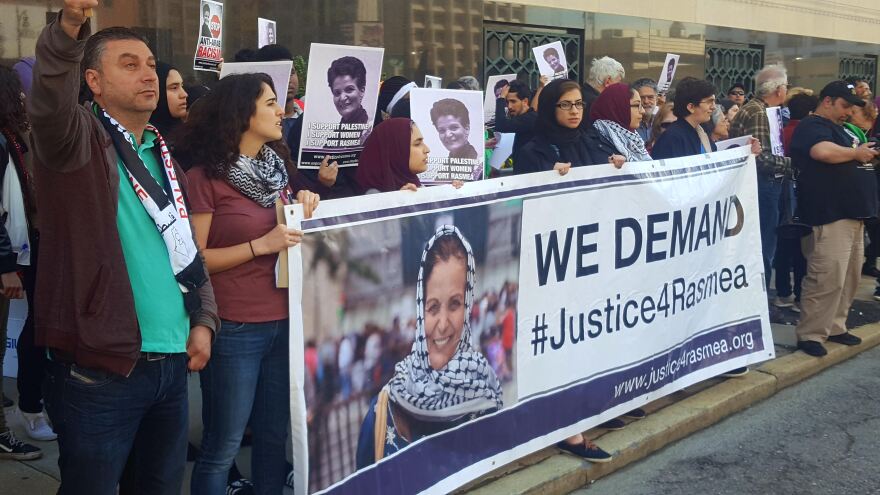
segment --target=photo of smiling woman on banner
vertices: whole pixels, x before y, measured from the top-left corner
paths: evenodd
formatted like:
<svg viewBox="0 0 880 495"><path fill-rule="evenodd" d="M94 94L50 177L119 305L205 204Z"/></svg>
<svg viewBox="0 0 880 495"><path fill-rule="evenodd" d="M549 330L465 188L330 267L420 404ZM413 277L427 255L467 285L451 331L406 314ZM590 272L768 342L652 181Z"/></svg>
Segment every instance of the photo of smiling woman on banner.
<svg viewBox="0 0 880 495"><path fill-rule="evenodd" d="M372 401L362 425L357 448L357 467L361 468L373 463L423 437L440 432L485 414L500 410L503 404L501 385L492 367L483 355L472 346L468 317L473 307L476 266L470 245L458 229L450 225L442 225L427 243L423 252L416 291L417 319L416 337L410 354L396 364L393 377Z"/></svg>

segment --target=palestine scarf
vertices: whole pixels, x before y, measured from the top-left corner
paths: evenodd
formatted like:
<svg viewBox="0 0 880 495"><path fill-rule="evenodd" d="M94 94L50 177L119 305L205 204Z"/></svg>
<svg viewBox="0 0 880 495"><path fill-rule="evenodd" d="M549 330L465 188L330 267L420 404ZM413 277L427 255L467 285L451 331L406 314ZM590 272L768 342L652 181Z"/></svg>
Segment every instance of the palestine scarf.
<svg viewBox="0 0 880 495"><path fill-rule="evenodd" d="M151 174L136 152L133 135L95 103L93 109L96 115L110 135L116 150L126 170L129 181L141 203L153 221L164 242L175 278L184 296L185 305L188 311L194 311L200 307L200 299L195 290L205 284L207 280L202 259L194 241L182 189L177 179L174 165L164 140L158 130L149 123L145 129L156 134L159 147L158 151L165 178L164 185L160 185Z"/></svg>
<svg viewBox="0 0 880 495"><path fill-rule="evenodd" d="M643 161L648 161L652 160L646 148L643 140L639 134L622 127L616 122L608 120L595 120L592 126L598 130L599 134L612 143L617 151L626 158L626 162Z"/></svg>
<svg viewBox="0 0 880 495"><path fill-rule="evenodd" d="M264 207L273 207L276 201L280 197L281 193L288 185L288 176L283 159L267 145L263 145L256 157L252 158L241 154L236 163L231 166L227 174L227 180L237 191Z"/></svg>
<svg viewBox="0 0 880 495"><path fill-rule="evenodd" d="M624 156L627 162L636 161L648 161L652 159L646 149L644 141L634 129L629 127L631 123L631 110L630 103L633 91L629 85L622 83L616 83L608 87L596 98L591 107L590 118L594 121L593 126L603 138L613 144L618 153Z"/></svg>
<svg viewBox="0 0 880 495"><path fill-rule="evenodd" d="M417 334L410 353L395 366L395 373L387 385L391 400L416 419L435 422L456 420L464 416L502 407L502 394L500 384L491 366L482 354L471 346L470 328L467 320L471 311L475 279L475 261L470 245L455 226L442 225L428 242L423 251L417 284ZM467 254L467 272L465 296L465 323L455 354L441 370L435 370L431 367L428 356L424 314L425 295L424 290L425 262L432 247L441 237L454 236L462 243Z"/></svg>

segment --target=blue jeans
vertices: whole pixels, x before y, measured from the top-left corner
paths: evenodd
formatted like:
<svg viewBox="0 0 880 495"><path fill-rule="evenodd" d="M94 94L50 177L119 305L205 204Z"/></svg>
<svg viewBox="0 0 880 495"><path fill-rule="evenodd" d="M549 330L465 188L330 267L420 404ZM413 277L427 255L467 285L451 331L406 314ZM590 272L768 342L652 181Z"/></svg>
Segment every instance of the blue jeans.
<svg viewBox="0 0 880 495"><path fill-rule="evenodd" d="M758 176L758 191L759 215L762 246L762 255L766 281L766 287L769 288L772 275L773 260L777 242L777 229L780 219L780 201L783 188L782 181Z"/></svg>
<svg viewBox="0 0 880 495"><path fill-rule="evenodd" d="M192 495L212 495L225 493L228 472L239 449L241 440L249 420L253 435L253 444L251 477L257 494L282 494L287 472L285 457L289 418L289 378L288 319L262 323L239 323L224 320L213 345L211 360L200 374L203 402L203 420L204 430L200 453L193 471L191 490Z"/></svg>
<svg viewBox="0 0 880 495"><path fill-rule="evenodd" d="M59 464L61 475L60 495L77 494L113 495L117 493L117 486L130 452L134 462L136 484L139 492L154 494L179 494L182 486L186 461L188 423L187 374L187 355L181 352L157 361L139 360L131 374L127 377L68 364L53 363L53 377L49 380L57 390L52 390L50 411L59 440Z"/></svg>

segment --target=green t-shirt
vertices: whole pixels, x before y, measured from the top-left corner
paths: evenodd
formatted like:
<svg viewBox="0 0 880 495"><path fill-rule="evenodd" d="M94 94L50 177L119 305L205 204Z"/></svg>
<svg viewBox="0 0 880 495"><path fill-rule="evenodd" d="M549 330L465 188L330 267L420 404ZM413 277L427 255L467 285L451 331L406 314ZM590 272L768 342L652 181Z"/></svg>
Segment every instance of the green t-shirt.
<svg viewBox="0 0 880 495"><path fill-rule="evenodd" d="M117 220L117 226L134 297L134 301L142 339L141 352L181 353L186 351L186 343L189 333L189 318L184 306L182 293L175 278L164 242L154 223L134 191L121 158L117 164L120 178ZM152 176L161 184L165 184L164 172L152 148L157 145L155 132L145 131L142 144L138 147L137 152Z"/></svg>

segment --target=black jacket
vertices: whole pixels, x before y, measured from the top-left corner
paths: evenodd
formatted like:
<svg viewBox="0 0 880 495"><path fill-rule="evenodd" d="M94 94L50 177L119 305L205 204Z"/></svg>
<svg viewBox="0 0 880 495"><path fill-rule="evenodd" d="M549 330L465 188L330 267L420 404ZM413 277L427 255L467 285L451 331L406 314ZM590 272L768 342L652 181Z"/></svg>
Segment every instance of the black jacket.
<svg viewBox="0 0 880 495"><path fill-rule="evenodd" d="M535 134L535 125L538 116L536 112L530 108L525 114L513 117L508 117L506 113L506 101L501 98L496 99L495 122L495 132L504 133L514 133L513 154L534 138Z"/></svg>
<svg viewBox="0 0 880 495"><path fill-rule="evenodd" d="M559 148L551 143L544 137L539 135L522 147L514 156L514 174L520 174L552 170L554 165L565 160L561 158ZM582 143L587 149L589 156L589 161L585 163L572 163L572 166L583 166L608 164L609 158L612 154L618 153L612 144L599 135L598 131L591 127L590 130L581 132Z"/></svg>
<svg viewBox="0 0 880 495"><path fill-rule="evenodd" d="M701 154L701 142L698 134L695 128L688 122L684 119L680 118L670 125L665 132L660 135L652 149L652 155L654 159L665 159L696 155ZM705 150L706 153L717 151L715 144L710 140L711 150Z"/></svg>

